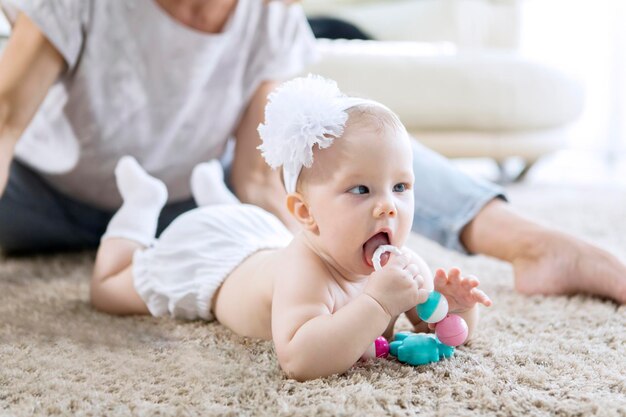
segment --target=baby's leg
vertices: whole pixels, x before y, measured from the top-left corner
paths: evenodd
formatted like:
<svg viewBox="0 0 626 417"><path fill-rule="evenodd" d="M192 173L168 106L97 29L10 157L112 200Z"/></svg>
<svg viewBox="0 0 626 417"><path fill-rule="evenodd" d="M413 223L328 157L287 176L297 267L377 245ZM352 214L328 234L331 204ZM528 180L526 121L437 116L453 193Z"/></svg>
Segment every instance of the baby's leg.
<svg viewBox="0 0 626 417"><path fill-rule="evenodd" d="M145 304L134 288L131 263L135 250L146 247L155 237L158 218L167 198L166 186L159 180L148 175L134 158L126 156L119 160L115 172L117 185L124 203L112 218L102 239L97 255L91 285L91 301L93 306L99 310L113 314L145 314L149 312Z"/></svg>
<svg viewBox="0 0 626 417"><path fill-rule="evenodd" d="M229 191L224 182L224 176L223 169L218 160L212 160L208 162L199 164L194 168L191 178L191 187L192 193L197 205L201 207L210 205L221 204L238 204L239 200Z"/></svg>

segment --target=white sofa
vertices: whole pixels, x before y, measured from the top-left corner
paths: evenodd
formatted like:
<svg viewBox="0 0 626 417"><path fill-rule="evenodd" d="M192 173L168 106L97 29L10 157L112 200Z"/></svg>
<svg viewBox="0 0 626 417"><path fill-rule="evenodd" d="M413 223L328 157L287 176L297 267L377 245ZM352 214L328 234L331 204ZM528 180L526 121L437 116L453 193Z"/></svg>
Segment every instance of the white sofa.
<svg viewBox="0 0 626 417"><path fill-rule="evenodd" d="M8 37L10 32L10 28L9 24L6 19L2 13L0 13L0 42L1 42L6 38Z"/></svg>
<svg viewBox="0 0 626 417"><path fill-rule="evenodd" d="M502 167L510 157L520 157L527 163L520 178L539 157L564 146L567 126L577 118L582 110L584 95L579 83L557 70L524 58L518 52L521 18L521 2L516 0L308 0L302 3L309 16L337 17L352 23L377 40L373 41L319 40L320 60L307 70L336 79L343 90L379 100L397 112L409 131L423 143L448 157L491 157Z"/></svg>

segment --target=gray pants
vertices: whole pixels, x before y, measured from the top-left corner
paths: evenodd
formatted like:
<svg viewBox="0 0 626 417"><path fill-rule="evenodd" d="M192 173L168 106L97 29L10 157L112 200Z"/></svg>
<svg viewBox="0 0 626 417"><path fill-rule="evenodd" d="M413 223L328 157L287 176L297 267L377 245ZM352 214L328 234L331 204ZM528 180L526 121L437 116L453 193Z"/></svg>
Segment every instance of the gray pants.
<svg viewBox="0 0 626 417"><path fill-rule="evenodd" d="M17 253L61 251L96 248L114 212L107 211L85 204L59 192L42 179L36 172L18 161L14 160L10 168L9 181L0 202L0 246L6 253ZM195 207L194 200L190 199L186 201L169 204L164 208L159 219L159 233L178 215Z"/></svg>
<svg viewBox="0 0 626 417"><path fill-rule="evenodd" d="M36 172L17 161L13 161L6 190L0 201L0 246L6 252L39 252L96 248L113 213L87 205L59 192L43 180ZM497 197L504 198L502 190L493 184L471 178L455 168L446 159L413 141L415 184L415 208L413 231L432 239L449 248L465 251L459 239L463 227L472 220L486 203ZM178 215L195 207L193 200L189 200L168 204L163 210L159 219L158 234Z"/></svg>

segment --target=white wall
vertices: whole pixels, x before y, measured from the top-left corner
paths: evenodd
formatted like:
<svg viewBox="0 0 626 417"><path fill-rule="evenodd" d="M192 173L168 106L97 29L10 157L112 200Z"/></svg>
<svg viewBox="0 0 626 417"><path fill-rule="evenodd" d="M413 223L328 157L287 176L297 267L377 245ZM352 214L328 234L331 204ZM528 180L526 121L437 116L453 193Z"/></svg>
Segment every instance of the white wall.
<svg viewBox="0 0 626 417"><path fill-rule="evenodd" d="M585 86L586 92L585 110L581 118L572 129L572 148L582 150L598 152L613 156L618 153L626 154L626 51L626 0L526 0L523 9L522 44L523 53L561 68L579 78Z"/></svg>
<svg viewBox="0 0 626 417"><path fill-rule="evenodd" d="M1 12L0 15L0 36L4 36L8 35L9 31L10 30L9 25L4 16Z"/></svg>

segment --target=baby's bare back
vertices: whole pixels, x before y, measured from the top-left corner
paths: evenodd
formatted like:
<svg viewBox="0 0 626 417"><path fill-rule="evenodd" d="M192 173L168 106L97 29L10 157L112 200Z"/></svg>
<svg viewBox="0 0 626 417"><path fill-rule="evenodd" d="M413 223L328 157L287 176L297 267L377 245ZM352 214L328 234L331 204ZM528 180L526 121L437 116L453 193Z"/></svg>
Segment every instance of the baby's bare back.
<svg viewBox="0 0 626 417"><path fill-rule="evenodd" d="M218 321L240 335L271 340L271 306L274 280L280 267L279 254L280 250L263 250L255 253L243 261L226 279L214 297L212 309Z"/></svg>

